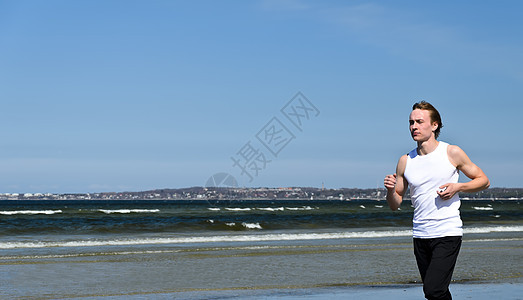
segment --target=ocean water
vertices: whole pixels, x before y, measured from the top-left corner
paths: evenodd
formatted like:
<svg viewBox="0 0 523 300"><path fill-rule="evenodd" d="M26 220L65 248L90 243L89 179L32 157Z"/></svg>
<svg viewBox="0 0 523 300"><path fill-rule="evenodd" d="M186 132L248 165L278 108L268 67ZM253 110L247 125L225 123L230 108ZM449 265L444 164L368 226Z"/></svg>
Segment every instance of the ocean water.
<svg viewBox="0 0 523 300"><path fill-rule="evenodd" d="M226 290L234 291L384 284L405 284L420 283L412 251L411 227L412 209L409 202L404 202L400 211L392 212L384 201L205 201L145 201L0 201L0 298L29 298L52 299L83 297L120 297L141 296L148 298L167 293L192 293L190 298L206 298L214 292ZM464 242L454 277L457 282L521 282L523 261L523 209L519 201L462 201L461 215L464 222Z"/></svg>

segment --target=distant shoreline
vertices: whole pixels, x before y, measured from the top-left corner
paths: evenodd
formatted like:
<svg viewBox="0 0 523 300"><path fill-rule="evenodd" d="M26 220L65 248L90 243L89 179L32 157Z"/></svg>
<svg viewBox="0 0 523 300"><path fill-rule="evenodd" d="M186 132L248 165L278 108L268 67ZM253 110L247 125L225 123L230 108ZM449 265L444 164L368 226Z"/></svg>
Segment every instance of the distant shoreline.
<svg viewBox="0 0 523 300"><path fill-rule="evenodd" d="M305 201L336 200L345 201L366 200L385 201L386 189L382 188L367 189L351 188L330 189L307 187L289 187L271 188L267 187L251 188L227 187L189 187L191 188L168 189L160 189L136 192L110 192L86 193L0 193L0 200L126 200L165 200L194 201L198 200L205 201L231 201L236 200L247 201L251 200L266 201L289 201L294 200ZM491 188L477 193L459 193L463 201L471 200L482 201L523 201L523 188ZM408 191L405 199L410 200Z"/></svg>
<svg viewBox="0 0 523 300"><path fill-rule="evenodd" d="M180 198L176 199L172 198L160 198L138 199L140 198L132 199L112 199L94 198L90 199L78 198L57 199L51 198L42 198L36 199L32 198L24 199L8 199L0 198L0 201L123 201L158 201L203 202L236 201L245 201L282 202L291 202L295 201L310 202L335 201L343 202L360 201L365 201L386 202L385 198L378 199L374 198L365 198L343 199L344 200L336 199L327 199L323 198L319 199L291 198L233 198L211 199L190 199ZM501 198L492 199L490 198L485 198L463 199L460 201L465 202L481 201L485 202L506 201L523 201L523 199ZM410 197L403 200L406 201L411 201Z"/></svg>

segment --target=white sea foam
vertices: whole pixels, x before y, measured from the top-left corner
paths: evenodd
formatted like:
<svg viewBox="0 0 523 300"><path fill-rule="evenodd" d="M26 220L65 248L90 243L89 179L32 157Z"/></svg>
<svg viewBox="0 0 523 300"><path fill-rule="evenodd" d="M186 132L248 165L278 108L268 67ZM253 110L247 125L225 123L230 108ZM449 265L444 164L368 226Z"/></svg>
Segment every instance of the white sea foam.
<svg viewBox="0 0 523 300"><path fill-rule="evenodd" d="M285 209L293 211L309 210L313 210L313 208L309 206L305 206L301 207L286 207Z"/></svg>
<svg viewBox="0 0 523 300"><path fill-rule="evenodd" d="M55 214L62 213L62 210L21 210L19 211L0 211L0 215L32 215L41 214L50 215Z"/></svg>
<svg viewBox="0 0 523 300"><path fill-rule="evenodd" d="M220 208L216 208L210 207L212 208L208 208L208 210L215 211L220 211Z"/></svg>
<svg viewBox="0 0 523 300"><path fill-rule="evenodd" d="M237 224L233 222L229 222L231 223L224 223L228 226L234 226Z"/></svg>
<svg viewBox="0 0 523 300"><path fill-rule="evenodd" d="M258 210L269 211L284 211L284 207L279 207L275 208L269 207L265 207L267 208L257 208Z"/></svg>
<svg viewBox="0 0 523 300"><path fill-rule="evenodd" d="M481 210L488 211L493 210L493 207L471 207L476 210Z"/></svg>
<svg viewBox="0 0 523 300"><path fill-rule="evenodd" d="M106 214L110 214L117 213L121 214L138 213L153 213L161 211L158 209L123 209L111 210L99 209L98 211L102 212Z"/></svg>
<svg viewBox="0 0 523 300"><path fill-rule="evenodd" d="M262 229L261 225L258 223L249 223L243 222L242 225L243 226L246 228L251 229Z"/></svg>
<svg viewBox="0 0 523 300"><path fill-rule="evenodd" d="M157 238L129 239L99 240L82 240L70 241L48 242L44 241L38 242L0 242L0 249L27 248L69 247L115 246L141 245L150 244L178 244L197 243L242 242L279 241L312 240L337 239L366 238L405 237L412 236L412 230L384 230L382 231L334 232L330 233L292 233L270 234L219 235L213 236L179 237ZM465 233L517 232L523 232L523 225L516 225L513 226L472 227L463 229ZM236 223L226 223L230 226L234 226Z"/></svg>
<svg viewBox="0 0 523 300"><path fill-rule="evenodd" d="M25 248L71 247L113 246L143 245L146 244L175 244L198 243L235 242L283 241L304 240L338 239L347 238L358 238L404 236L409 236L413 233L409 230L402 230L400 231L383 231L349 232L327 233L282 234L264 234L212 236L190 237L156 238L134 239L96 240L85 240L57 242L14 242L0 243L0 249ZM225 223L232 227L235 223Z"/></svg>
<svg viewBox="0 0 523 300"><path fill-rule="evenodd" d="M464 242L468 243L469 242L491 242L508 241L519 241L523 240L522 238L498 238L496 239L477 239L465 240Z"/></svg>
<svg viewBox="0 0 523 300"><path fill-rule="evenodd" d="M250 208L225 208L225 210L232 211L249 211L252 209Z"/></svg>
<svg viewBox="0 0 523 300"><path fill-rule="evenodd" d="M482 227L477 227L465 228L463 229L464 233L481 233L502 232L522 232L523 230L523 226L519 225L521 226L502 226Z"/></svg>

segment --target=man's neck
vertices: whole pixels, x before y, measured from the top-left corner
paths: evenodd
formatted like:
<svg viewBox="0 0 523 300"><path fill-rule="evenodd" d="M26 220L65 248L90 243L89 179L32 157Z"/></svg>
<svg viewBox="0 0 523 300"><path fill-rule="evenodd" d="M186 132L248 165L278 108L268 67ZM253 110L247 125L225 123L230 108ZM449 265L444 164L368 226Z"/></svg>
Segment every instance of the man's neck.
<svg viewBox="0 0 523 300"><path fill-rule="evenodd" d="M425 155L430 153L434 151L437 147L439 143L435 138L431 138L431 139L422 142L418 142L418 146L417 149L418 155Z"/></svg>

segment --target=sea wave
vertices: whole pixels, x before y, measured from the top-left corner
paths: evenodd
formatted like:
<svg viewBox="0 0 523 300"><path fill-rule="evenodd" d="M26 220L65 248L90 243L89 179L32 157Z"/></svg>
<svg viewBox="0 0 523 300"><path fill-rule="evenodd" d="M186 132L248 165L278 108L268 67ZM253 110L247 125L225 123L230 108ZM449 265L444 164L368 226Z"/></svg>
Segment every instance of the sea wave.
<svg viewBox="0 0 523 300"><path fill-rule="evenodd" d="M250 208L230 208L226 207L225 210L232 211L249 211L252 209Z"/></svg>
<svg viewBox="0 0 523 300"><path fill-rule="evenodd" d="M261 208L256 208L257 210L268 211L284 211L284 207L279 207L275 208L269 207L263 207Z"/></svg>
<svg viewBox="0 0 523 300"><path fill-rule="evenodd" d="M165 238L118 239L106 240L86 240L64 241L44 241L36 242L32 241L22 242L0 242L0 249L29 248L70 247L114 246L144 245L173 244L204 243L243 242L282 241L311 240L338 239L369 238L404 237L413 235L411 230L376 230L372 231L354 231L342 232L320 233L291 233L269 234L218 235L214 236L171 237ZM517 232L523 232L523 226L491 226L489 227L474 227L464 229L465 233ZM246 223L242 226L251 226L256 227L260 224L254 224Z"/></svg>
<svg viewBox="0 0 523 300"><path fill-rule="evenodd" d="M241 226L248 229L262 229L261 225L258 223L251 223L243 222L242 221ZM224 224L231 227L233 227L237 226L237 223L235 222L228 222Z"/></svg>
<svg viewBox="0 0 523 300"><path fill-rule="evenodd" d="M464 228L463 231L466 234L481 233L502 232L523 232L523 226L519 226L515 225L516 226L498 226L478 227Z"/></svg>
<svg viewBox="0 0 523 300"><path fill-rule="evenodd" d="M32 215L41 214L50 215L55 214L62 213L62 210L20 210L18 211L0 211L0 215Z"/></svg>
<svg viewBox="0 0 523 300"><path fill-rule="evenodd" d="M118 213L120 214L139 213L155 213L161 211L158 209L117 209L113 210L99 209L98 211L108 214Z"/></svg>
<svg viewBox="0 0 523 300"><path fill-rule="evenodd" d="M258 223L250 223L242 222L242 226L248 229L262 229L261 225Z"/></svg>
<svg viewBox="0 0 523 300"><path fill-rule="evenodd" d="M472 207L473 209L478 210L483 210L488 211L493 210L493 207Z"/></svg>
<svg viewBox="0 0 523 300"><path fill-rule="evenodd" d="M12 242L0 243L0 249L27 248L69 247L111 246L122 246L152 244L176 244L199 243L234 242L250 242L273 241L313 240L330 239L377 237L408 236L413 233L409 230L401 231L388 231L380 232L376 231L358 232L319 233L293 234L230 235L216 236L183 237L163 238L127 239L103 240L87 240L54 242Z"/></svg>
<svg viewBox="0 0 523 300"><path fill-rule="evenodd" d="M286 210L296 211L307 210L311 210L315 209L309 206L304 206L302 207L285 207Z"/></svg>
<svg viewBox="0 0 523 300"><path fill-rule="evenodd" d="M235 211L239 212L244 211L250 211L255 210L264 211L268 211L272 212L289 210L290 211L301 211L317 209L318 208L313 208L310 206L303 206L301 207L242 207L244 208L238 207L228 207L224 208L225 210L230 211ZM220 208L208 208L208 210L217 211L221 210L220 209Z"/></svg>

